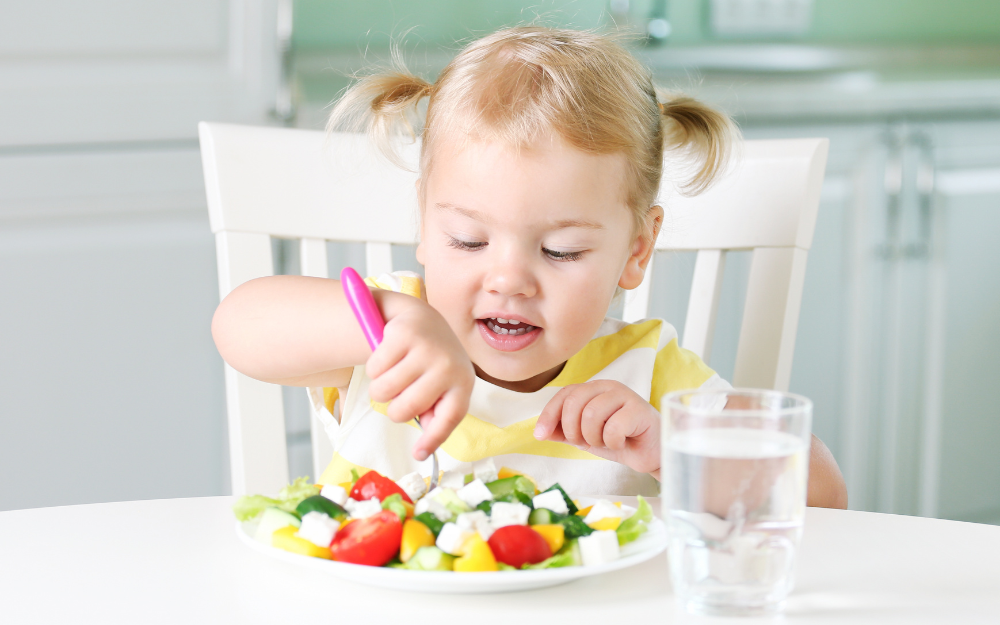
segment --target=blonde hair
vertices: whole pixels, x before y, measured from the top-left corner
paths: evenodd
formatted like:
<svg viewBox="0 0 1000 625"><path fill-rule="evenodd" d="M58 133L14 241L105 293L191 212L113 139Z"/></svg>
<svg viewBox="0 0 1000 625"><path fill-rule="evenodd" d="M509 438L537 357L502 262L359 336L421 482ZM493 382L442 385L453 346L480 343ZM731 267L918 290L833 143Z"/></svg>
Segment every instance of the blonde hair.
<svg viewBox="0 0 1000 625"><path fill-rule="evenodd" d="M395 70L363 77L343 95L331 113L328 130L366 131L389 158L398 163L392 140L401 133L422 138L421 168L426 176L436 142L457 130L472 138L523 146L552 130L573 147L594 154L622 154L625 158L624 202L631 210L637 231L648 233L647 213L656 200L662 174L664 150L688 164L687 175L674 182L683 194L694 195L706 189L725 166L738 131L728 117L682 94L656 93L649 71L611 37L590 32L527 26L505 29L470 43L447 65L433 84L409 73L396 57ZM429 98L422 129L417 106L424 97Z"/></svg>

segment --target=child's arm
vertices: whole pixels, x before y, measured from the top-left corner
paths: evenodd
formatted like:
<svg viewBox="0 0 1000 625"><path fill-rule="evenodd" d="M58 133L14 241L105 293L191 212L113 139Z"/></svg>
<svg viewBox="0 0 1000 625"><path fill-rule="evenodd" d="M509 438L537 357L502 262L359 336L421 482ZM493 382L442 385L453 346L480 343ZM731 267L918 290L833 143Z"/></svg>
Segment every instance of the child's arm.
<svg viewBox="0 0 1000 625"><path fill-rule="evenodd" d="M276 276L249 281L232 291L219 306L212 321L212 335L223 358L238 371L261 381L293 386L346 386L353 366L367 363L367 373L372 379L369 391L374 401L391 401L388 417L399 424L421 415L425 431L414 448L414 456L421 460L441 444L466 413L474 379L473 366L457 338L440 314L420 299L386 290L372 290L386 324L382 345L372 354L337 280L294 276Z"/></svg>
<svg viewBox="0 0 1000 625"><path fill-rule="evenodd" d="M619 381L600 380L564 387L548 403L539 417L534 433L536 439L566 442L595 455L624 464L637 471L649 473L660 480L660 415L647 401ZM820 439L813 435L811 444L807 505L816 507L847 508L847 490L835 459Z"/></svg>

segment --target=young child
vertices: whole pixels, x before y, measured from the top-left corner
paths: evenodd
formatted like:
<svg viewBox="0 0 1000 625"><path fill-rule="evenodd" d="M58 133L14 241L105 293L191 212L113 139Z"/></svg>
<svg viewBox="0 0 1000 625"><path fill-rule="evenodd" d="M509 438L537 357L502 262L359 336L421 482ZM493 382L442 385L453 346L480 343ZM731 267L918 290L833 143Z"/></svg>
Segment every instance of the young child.
<svg viewBox="0 0 1000 625"><path fill-rule="evenodd" d="M664 393L688 387L729 387L695 355L679 347L675 329L658 318L630 324L604 317L617 291L637 288L651 258L664 211L655 204L665 154L695 164L688 178L674 182L690 194L704 189L722 168L736 132L728 118L684 96L659 101L648 71L610 38L586 32L522 26L501 31L469 44L431 84L402 71L364 78L345 94L331 115L331 129L365 127L376 142L390 151L393 136L411 125L421 99L429 98L423 128L418 190L421 232L417 255L426 277L398 272L369 282L386 323L383 344L372 354L335 280L280 275L251 281L234 290L217 308L212 333L224 360L246 375L277 384L326 388L326 404L343 399L339 424L327 414L335 455L318 483L348 482L351 469L374 469L394 479L416 470L430 475L430 453L437 448L443 470L490 457L547 485L558 481L571 493L633 495L658 494L660 421L657 409ZM847 495L836 463L821 442L814 438L810 472L809 504L844 507ZM412 420L420 415L423 434Z"/></svg>

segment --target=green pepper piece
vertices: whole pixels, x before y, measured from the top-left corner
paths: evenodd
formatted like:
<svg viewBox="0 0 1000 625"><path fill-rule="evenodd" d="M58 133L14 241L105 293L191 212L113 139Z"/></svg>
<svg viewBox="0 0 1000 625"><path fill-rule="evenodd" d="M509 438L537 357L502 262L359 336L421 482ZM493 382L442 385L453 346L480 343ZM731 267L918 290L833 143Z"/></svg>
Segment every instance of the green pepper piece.
<svg viewBox="0 0 1000 625"><path fill-rule="evenodd" d="M423 512L415 517L416 520L422 523L429 528L436 538L440 532L444 525L444 522L440 521L436 516L429 512Z"/></svg>
<svg viewBox="0 0 1000 625"><path fill-rule="evenodd" d="M295 511L301 518L310 512L319 512L325 514L335 520L341 520L347 516L347 512L343 507L329 499L319 495L315 495L305 499L299 503Z"/></svg>
<svg viewBox="0 0 1000 625"><path fill-rule="evenodd" d="M535 486L530 480L523 476L518 475L507 478L496 480L486 485L490 490L494 497L498 499L503 496L515 492L520 492L526 495L529 499L535 495Z"/></svg>

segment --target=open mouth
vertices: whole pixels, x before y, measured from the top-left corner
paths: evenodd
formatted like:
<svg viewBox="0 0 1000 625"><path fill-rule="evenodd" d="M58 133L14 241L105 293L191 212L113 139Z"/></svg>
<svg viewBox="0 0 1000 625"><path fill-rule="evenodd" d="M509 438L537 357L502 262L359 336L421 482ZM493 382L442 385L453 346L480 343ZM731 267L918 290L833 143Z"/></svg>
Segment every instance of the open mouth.
<svg viewBox="0 0 1000 625"><path fill-rule="evenodd" d="M477 320L481 335L486 343L498 351L511 352L521 350L533 343L540 335L542 331L541 327L530 325L523 321L498 317L490 317Z"/></svg>
<svg viewBox="0 0 1000 625"><path fill-rule="evenodd" d="M510 320L502 318L489 318L483 320L489 330L498 335L521 335L532 331L538 329L537 327L520 322L516 320Z"/></svg>

